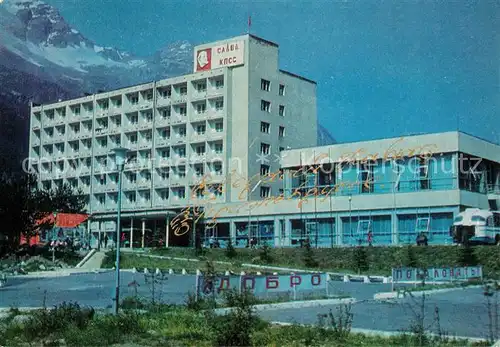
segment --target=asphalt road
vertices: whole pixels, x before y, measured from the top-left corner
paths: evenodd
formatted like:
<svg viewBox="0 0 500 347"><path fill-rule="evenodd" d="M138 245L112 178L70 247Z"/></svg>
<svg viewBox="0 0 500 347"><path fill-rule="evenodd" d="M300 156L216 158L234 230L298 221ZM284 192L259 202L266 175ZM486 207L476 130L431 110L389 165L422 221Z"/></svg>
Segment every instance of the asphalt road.
<svg viewBox="0 0 500 347"><path fill-rule="evenodd" d="M437 333L438 326L435 320L435 306L439 311L439 323L442 331L452 336L461 336L483 338L488 338L488 313L486 301L481 288L469 288L445 293L426 296L424 309L425 324L428 330ZM390 331L396 332L401 331L407 331L411 324L416 318L415 312L420 312L421 304L420 297L397 300L390 302L378 302L371 300L359 302L352 306L353 320L353 327L363 329ZM317 314L327 313L332 309L335 313L337 306L332 305L319 308L307 308L265 311L260 314L265 320L306 324L314 324L318 321Z"/></svg>
<svg viewBox="0 0 500 347"><path fill-rule="evenodd" d="M8 285L0 289L0 307L42 307L45 299L46 307L70 301L99 308L106 308L112 305L115 283L114 272L94 274L75 274L70 276L38 279L30 278L13 278L9 280ZM409 299L403 299L392 302L377 302L373 300L373 295L378 292L390 291L390 284L375 284L330 282L329 294L346 295L354 297L359 302L352 306L353 320L353 327L357 328L390 331L398 331L407 330L415 316L411 308L418 311L420 304ZM485 338L488 334L488 315L486 301L480 288L470 288L441 294L435 294L426 297L426 323L430 330L436 331L437 326L434 322L434 310L437 305L439 309L441 329L452 335ZM185 302L188 292L195 290L195 275L167 275L167 280L155 285L156 299L173 304L181 304ZM336 305L314 308L278 309L260 312L263 318L272 321L306 324L315 324L319 313L328 313L330 309L335 311ZM135 280L139 283L137 290L140 297L152 297L152 285L145 282L144 274L135 274L128 272L121 272L121 297L134 296L135 288L128 285Z"/></svg>

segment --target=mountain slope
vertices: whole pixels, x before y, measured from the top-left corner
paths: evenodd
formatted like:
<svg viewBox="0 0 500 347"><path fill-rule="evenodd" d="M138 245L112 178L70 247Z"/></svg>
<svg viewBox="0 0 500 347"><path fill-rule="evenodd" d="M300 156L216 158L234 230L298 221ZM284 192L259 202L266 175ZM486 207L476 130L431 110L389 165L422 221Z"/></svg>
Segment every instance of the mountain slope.
<svg viewBox="0 0 500 347"><path fill-rule="evenodd" d="M114 47L103 47L88 39L68 24L55 8L40 1L3 0L0 4L0 120L2 128L0 132L0 170L13 166L28 155L28 140L29 102L46 103L81 96L85 93L95 93L101 90L110 90L189 73L192 69L192 55L193 47L189 42L183 41L174 42L148 57L140 57ZM330 144L334 139L321 125L318 130L318 144Z"/></svg>

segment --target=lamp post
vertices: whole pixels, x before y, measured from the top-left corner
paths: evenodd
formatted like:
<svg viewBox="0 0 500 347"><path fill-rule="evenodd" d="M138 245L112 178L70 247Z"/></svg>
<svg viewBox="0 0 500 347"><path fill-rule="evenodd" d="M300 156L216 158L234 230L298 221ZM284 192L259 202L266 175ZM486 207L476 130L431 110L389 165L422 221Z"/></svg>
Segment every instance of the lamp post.
<svg viewBox="0 0 500 347"><path fill-rule="evenodd" d="M349 220L350 232L351 238L353 237L352 224L352 210L351 205L352 201L352 197L350 194L348 198L349 200Z"/></svg>
<svg viewBox="0 0 500 347"><path fill-rule="evenodd" d="M117 315L119 310L119 297L120 275L120 229L121 209L122 187L122 175L126 159L126 155L128 151L128 149L121 147L114 149L115 155L115 163L118 170L118 187L117 210L116 233L116 277L115 295L114 302L114 314Z"/></svg>
<svg viewBox="0 0 500 347"><path fill-rule="evenodd" d="M53 241L52 248L52 261L54 264L55 260L55 249L56 245L55 236L55 229L57 226L57 212L53 212L54 222L53 228L52 231L52 243ZM29 244L29 239L28 242Z"/></svg>

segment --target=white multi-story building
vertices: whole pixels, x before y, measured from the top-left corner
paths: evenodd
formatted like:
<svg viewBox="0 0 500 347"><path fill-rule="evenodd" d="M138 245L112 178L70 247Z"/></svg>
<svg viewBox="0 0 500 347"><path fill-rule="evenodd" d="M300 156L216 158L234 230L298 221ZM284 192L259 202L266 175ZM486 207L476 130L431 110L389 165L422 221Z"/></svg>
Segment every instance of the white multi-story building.
<svg viewBox="0 0 500 347"><path fill-rule="evenodd" d="M252 181L256 177L280 170L280 151L287 149L315 146L317 141L316 82L279 69L278 45L252 35L242 36L198 46L194 50L194 70L191 74L51 104L32 107L30 130L30 166L39 176L39 185L48 190L67 183L76 189L81 189L88 198L88 211L93 215L92 231L94 235L103 231L114 232L118 193L118 173L114 164L113 148L122 147L129 149L128 158L123 175L123 226L130 229L131 244L138 242L133 235L134 229L157 231L168 227L169 213L204 199L211 199L211 203L226 203L253 200L279 194L284 184L278 180L256 186L253 190L232 189L236 180ZM204 191L195 189L203 176L207 185Z"/></svg>

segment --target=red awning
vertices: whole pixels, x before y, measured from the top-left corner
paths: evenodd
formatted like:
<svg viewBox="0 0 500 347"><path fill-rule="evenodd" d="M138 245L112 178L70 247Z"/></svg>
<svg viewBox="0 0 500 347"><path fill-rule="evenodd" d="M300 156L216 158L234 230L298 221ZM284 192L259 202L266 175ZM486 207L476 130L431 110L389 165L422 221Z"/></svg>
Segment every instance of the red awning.
<svg viewBox="0 0 500 347"><path fill-rule="evenodd" d="M86 214L57 213L54 227L69 228L74 228L86 221L90 216ZM50 214L45 218L40 221L39 224L45 223L49 223L54 224L54 215Z"/></svg>

